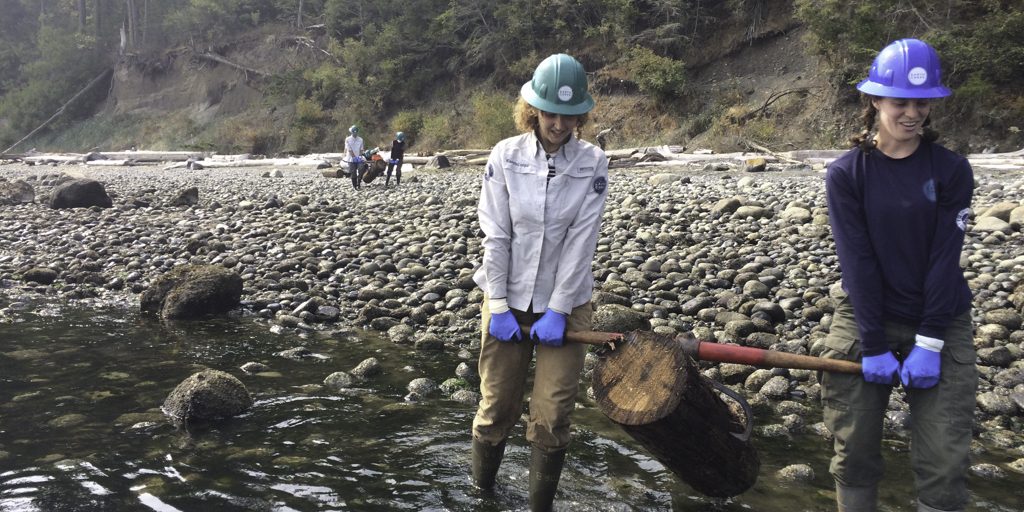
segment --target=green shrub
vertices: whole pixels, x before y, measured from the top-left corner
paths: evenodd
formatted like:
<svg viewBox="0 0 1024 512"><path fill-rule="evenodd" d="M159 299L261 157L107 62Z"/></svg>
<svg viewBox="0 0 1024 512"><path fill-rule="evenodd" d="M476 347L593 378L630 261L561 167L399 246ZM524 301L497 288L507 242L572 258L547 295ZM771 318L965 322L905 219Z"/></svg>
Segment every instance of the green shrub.
<svg viewBox="0 0 1024 512"><path fill-rule="evenodd" d="M681 61L668 57L658 55L648 48L635 46L626 55L627 62L626 66L640 90L663 100L678 96L684 92L686 83L685 64Z"/></svg>
<svg viewBox="0 0 1024 512"><path fill-rule="evenodd" d="M295 117L293 122L297 125L308 126L314 126L319 125L329 120L330 116L323 110L320 104L310 99L300 98L296 103Z"/></svg>
<svg viewBox="0 0 1024 512"><path fill-rule="evenodd" d="M390 126L393 132L403 132L406 136L406 144L408 148L414 143L418 135L423 129L424 125L424 121L422 113L413 111L401 111L392 118Z"/></svg>
<svg viewBox="0 0 1024 512"><path fill-rule="evenodd" d="M469 144L484 147L490 147L499 141L515 134L516 130L513 119L514 100L510 100L506 94L481 91L471 96L471 103L473 110L471 129L472 136Z"/></svg>
<svg viewBox="0 0 1024 512"><path fill-rule="evenodd" d="M285 152L292 154L307 154L315 146L320 142L320 133L317 128L310 126L293 126L289 132L285 144Z"/></svg>
<svg viewBox="0 0 1024 512"><path fill-rule="evenodd" d="M452 128L451 118L449 114L434 114L424 116L422 130L419 138L421 145L429 150L437 150L451 147L457 138Z"/></svg>

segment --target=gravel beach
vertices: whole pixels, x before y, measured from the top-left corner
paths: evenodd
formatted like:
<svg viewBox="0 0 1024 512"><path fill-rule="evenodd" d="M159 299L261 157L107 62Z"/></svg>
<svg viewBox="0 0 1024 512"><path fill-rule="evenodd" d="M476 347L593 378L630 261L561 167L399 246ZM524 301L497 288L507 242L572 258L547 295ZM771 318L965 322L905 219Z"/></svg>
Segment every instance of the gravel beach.
<svg viewBox="0 0 1024 512"><path fill-rule="evenodd" d="M274 329L300 331L374 329L395 341L431 350L467 351L476 345L481 294L470 279L482 253L476 215L481 169L474 167L406 172L401 187L385 189L380 179L355 192L347 179L326 178L315 169L231 168L196 170L141 167L31 166L0 164L0 181L24 180L35 189L35 203L0 206L0 322L14 322L21 313L49 300L114 303L137 309L139 294L168 269L187 263L221 265L241 275L243 314ZM839 271L827 218L822 169L801 166L747 173L740 165L690 165L612 169L609 200L594 265L596 318L603 327L631 325L668 334L692 331L697 338L815 355L829 326ZM976 437L1015 456L1007 469L1024 473L1024 231L1024 173L977 169L974 211L961 261L972 288L980 375ZM753 404L794 419L780 428L803 428L800 413L779 405L817 398L818 384L813 371L767 370L732 364L703 364L705 374L745 392ZM50 209L44 199L65 173L100 181L114 201L111 208ZM887 427L899 433L909 419L908 409L899 390L893 396ZM196 187L199 201L187 206L172 206L180 192Z"/></svg>

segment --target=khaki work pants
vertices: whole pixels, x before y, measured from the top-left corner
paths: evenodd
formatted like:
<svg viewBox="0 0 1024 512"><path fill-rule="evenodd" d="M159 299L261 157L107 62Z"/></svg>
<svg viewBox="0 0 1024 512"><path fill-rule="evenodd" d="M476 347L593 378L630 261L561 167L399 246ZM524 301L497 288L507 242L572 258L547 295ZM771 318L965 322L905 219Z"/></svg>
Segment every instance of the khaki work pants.
<svg viewBox="0 0 1024 512"><path fill-rule="evenodd" d="M479 360L480 388L482 396L473 424L473 438L494 445L507 438L521 415L530 364L536 352L536 365L530 399L526 438L533 445L546 452L567 448L570 437L570 414L574 409L587 348L584 344L567 342L561 347L549 347L529 340L529 330L522 332L524 339L519 342L501 342L488 334L490 314L485 297L481 310L481 344ZM567 331L591 330L593 307L589 302L574 309L567 319ZM512 310L520 324L529 324L540 318L540 314Z"/></svg>
<svg viewBox="0 0 1024 512"><path fill-rule="evenodd" d="M939 510L962 510L969 499L966 482L978 377L970 311L955 318L944 335L945 344L941 354L941 375L939 384L929 389L907 389L907 396L911 417L911 458L918 500ZM834 435L834 453L829 470L839 484L850 487L874 487L883 479L883 460L881 450L884 418L892 386L869 383L859 374L825 373L821 377L824 423ZM843 298L836 308L823 357L856 361L861 360L861 346L852 306L848 298ZM899 360L904 359L914 345L916 326L887 322L885 326L886 339Z"/></svg>

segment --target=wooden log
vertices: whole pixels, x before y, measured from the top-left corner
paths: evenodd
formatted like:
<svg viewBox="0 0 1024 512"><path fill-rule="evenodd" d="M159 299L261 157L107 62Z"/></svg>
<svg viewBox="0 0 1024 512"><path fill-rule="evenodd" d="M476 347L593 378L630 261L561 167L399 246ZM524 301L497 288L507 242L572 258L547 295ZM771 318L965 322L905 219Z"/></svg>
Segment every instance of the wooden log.
<svg viewBox="0 0 1024 512"><path fill-rule="evenodd" d="M307 158L267 158L265 159L248 159L227 161L207 160L197 161L205 168L221 168L244 167L267 167L290 166L306 166L315 168L324 163L324 160Z"/></svg>
<svg viewBox="0 0 1024 512"><path fill-rule="evenodd" d="M213 61L242 71L248 74L250 73L259 76L266 76L269 74L264 71L249 67L233 62L218 54L211 52L200 52L195 54L197 57Z"/></svg>
<svg viewBox="0 0 1024 512"><path fill-rule="evenodd" d="M51 164L55 163L64 164L77 164L85 162L86 155L82 154L35 154L37 155L28 156L23 159L24 162L32 165Z"/></svg>
<svg viewBox="0 0 1024 512"><path fill-rule="evenodd" d="M387 165L384 160L371 160L371 162L361 170L360 180L365 183L370 183L379 176L386 170Z"/></svg>
<svg viewBox="0 0 1024 512"><path fill-rule="evenodd" d="M121 159L130 160L138 162L162 162L185 161L192 159L202 159L206 156L203 152L191 151L158 151L136 150L130 150L128 151L92 153L102 159L109 159L116 160Z"/></svg>
<svg viewBox="0 0 1024 512"><path fill-rule="evenodd" d="M415 165L423 165L427 163L432 157L428 156L419 156L405 155L403 161L405 163Z"/></svg>
<svg viewBox="0 0 1024 512"><path fill-rule="evenodd" d="M119 159L117 160L91 160L84 163L88 166L102 166L106 167L119 166L125 166L132 165L134 161L123 159Z"/></svg>
<svg viewBox="0 0 1024 512"><path fill-rule="evenodd" d="M437 154L443 154L449 157L457 156L470 157L472 156L489 155L491 151L490 149L454 149L448 150L441 151Z"/></svg>
<svg viewBox="0 0 1024 512"><path fill-rule="evenodd" d="M615 350L605 351L594 370L592 386L600 410L646 448L654 457L695 490L711 497L728 497L740 494L755 485L760 465L759 458L749 439L752 414L744 404L746 418L740 419L715 391L716 384L702 375L693 360L685 355L680 344L670 337L650 332L634 331L624 335L624 340Z"/></svg>

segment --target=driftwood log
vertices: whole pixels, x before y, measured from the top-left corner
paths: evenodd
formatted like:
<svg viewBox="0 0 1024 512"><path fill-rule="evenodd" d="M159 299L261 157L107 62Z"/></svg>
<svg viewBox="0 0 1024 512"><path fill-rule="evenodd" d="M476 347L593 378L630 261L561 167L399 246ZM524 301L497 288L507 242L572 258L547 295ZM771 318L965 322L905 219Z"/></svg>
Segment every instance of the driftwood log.
<svg viewBox="0 0 1024 512"><path fill-rule="evenodd" d="M348 165L344 163L345 155L341 153L320 153L284 158L258 158L248 154L234 155L212 155L194 151L134 151L73 153L39 153L32 151L17 154L0 152L0 160L18 160L35 165L79 164L100 165L143 165L147 163L173 162L164 169L184 168L187 161L197 161L204 168L228 167L301 166L319 167L323 163ZM674 166L719 162L741 164L752 158L762 158L768 163L801 163L814 166L826 165L848 150L801 150L774 152L751 141L743 142L754 151L726 153L714 153L708 150L699 150L688 153L681 152L684 148L676 146L639 147L606 151L610 168ZM1003 153L982 153L966 155L973 168L978 169L1024 171L1024 149L1018 151ZM484 166L488 159L488 153L478 149L445 150L433 156L405 155L404 165L422 166L443 155L451 164ZM93 163L101 160L121 160L124 162ZM389 152L382 150L381 155L387 159Z"/></svg>
<svg viewBox="0 0 1024 512"><path fill-rule="evenodd" d="M728 497L738 495L750 488L756 481L760 465L756 451L750 441L751 413L747 407L741 420L715 391L717 385L701 374L694 361L683 353L681 345L673 338L650 332L634 331L625 334L623 342L613 350L604 352L593 373L593 391L600 410L646 448L654 457L695 490L711 497Z"/></svg>

